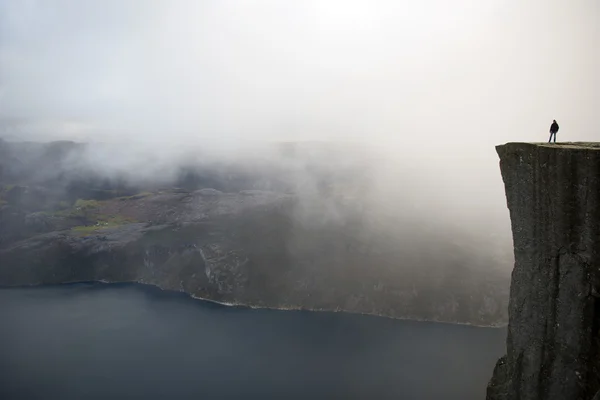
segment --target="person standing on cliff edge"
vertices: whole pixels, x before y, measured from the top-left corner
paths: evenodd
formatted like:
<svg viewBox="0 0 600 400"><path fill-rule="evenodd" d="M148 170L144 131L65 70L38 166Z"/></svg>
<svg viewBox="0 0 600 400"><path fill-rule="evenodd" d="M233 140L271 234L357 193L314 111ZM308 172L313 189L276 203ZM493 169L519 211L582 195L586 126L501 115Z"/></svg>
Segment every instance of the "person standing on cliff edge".
<svg viewBox="0 0 600 400"><path fill-rule="evenodd" d="M550 132L550 137L548 141L548 143L550 143L554 135L554 143L556 143L556 133L557 133L559 129L559 125L557 124L556 120L553 120L553 124L552 122L549 132Z"/></svg>

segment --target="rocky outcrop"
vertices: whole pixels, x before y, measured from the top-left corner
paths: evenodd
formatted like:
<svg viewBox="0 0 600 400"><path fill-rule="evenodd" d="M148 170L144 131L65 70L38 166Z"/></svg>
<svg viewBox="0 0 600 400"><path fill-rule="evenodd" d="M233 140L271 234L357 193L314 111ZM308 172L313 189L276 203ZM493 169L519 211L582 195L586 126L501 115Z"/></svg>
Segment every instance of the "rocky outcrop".
<svg viewBox="0 0 600 400"><path fill-rule="evenodd" d="M512 226L515 262L510 291L507 354L498 361L487 394L487 400L593 400L600 388L600 143L533 144L529 143L510 143L497 147Z"/></svg>
<svg viewBox="0 0 600 400"><path fill-rule="evenodd" d="M172 190L105 201L81 201L72 209L49 215L30 214L30 232L47 230L24 239L0 244L0 285L33 285L82 281L141 282L215 301L259 307L323 310L339 310L404 318L486 325L503 325L506 320L508 281L505 270L484 269L479 265L490 265L489 258L476 259L470 249L453 246L431 234L424 241L415 227L411 238L396 241L397 232L374 231L366 219L347 206L336 204L337 213L346 217L326 222L328 206L324 205L311 211L315 221L307 223L296 195L252 190L226 194L212 188L194 191Z"/></svg>

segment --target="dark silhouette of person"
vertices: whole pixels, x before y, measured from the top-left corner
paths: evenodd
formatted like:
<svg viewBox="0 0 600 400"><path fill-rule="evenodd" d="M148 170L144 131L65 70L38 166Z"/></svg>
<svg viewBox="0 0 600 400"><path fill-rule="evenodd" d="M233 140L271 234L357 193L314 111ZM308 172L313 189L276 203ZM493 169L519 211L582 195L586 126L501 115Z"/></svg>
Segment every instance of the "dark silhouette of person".
<svg viewBox="0 0 600 400"><path fill-rule="evenodd" d="M557 124L556 120L553 120L553 123L551 124L549 132L550 132L550 136L548 142L549 144L554 136L554 144L556 141L556 133L557 133L559 129L559 125Z"/></svg>

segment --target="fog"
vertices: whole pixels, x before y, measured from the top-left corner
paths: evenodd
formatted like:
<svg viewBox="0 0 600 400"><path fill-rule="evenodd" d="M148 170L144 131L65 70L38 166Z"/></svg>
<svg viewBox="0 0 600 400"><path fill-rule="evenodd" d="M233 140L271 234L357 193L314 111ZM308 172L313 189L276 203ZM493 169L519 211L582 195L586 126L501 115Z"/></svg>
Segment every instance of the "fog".
<svg viewBox="0 0 600 400"><path fill-rule="evenodd" d="M559 141L594 140L593 120L600 93L598 44L600 40L600 5L594 0L557 1L478 0L372 1L341 0L284 2L280 1L112 0L85 2L73 0L0 0L0 136L12 140L47 140L64 139L111 144L110 150L95 150L85 159L98 171L120 170L149 175L166 171L194 149L202 149L205 159L280 160L262 144L275 141L312 141L336 143L354 149L339 159L323 156L322 165L361 157L368 169L369 207L392 214L400 210L477 234L491 232L508 237L508 215L494 145L509 141L545 141L553 118L560 123Z"/></svg>

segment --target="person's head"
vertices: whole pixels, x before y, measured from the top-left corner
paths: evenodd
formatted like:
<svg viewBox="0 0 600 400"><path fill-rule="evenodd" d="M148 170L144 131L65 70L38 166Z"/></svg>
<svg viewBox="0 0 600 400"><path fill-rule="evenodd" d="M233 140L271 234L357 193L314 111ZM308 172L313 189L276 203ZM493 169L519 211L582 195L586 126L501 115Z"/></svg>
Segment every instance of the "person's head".
<svg viewBox="0 0 600 400"><path fill-rule="evenodd" d="M556 123L556 120L553 120L553 123Z"/></svg>

